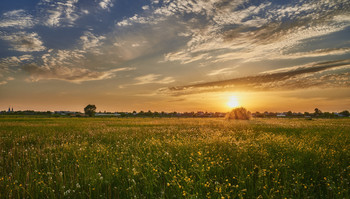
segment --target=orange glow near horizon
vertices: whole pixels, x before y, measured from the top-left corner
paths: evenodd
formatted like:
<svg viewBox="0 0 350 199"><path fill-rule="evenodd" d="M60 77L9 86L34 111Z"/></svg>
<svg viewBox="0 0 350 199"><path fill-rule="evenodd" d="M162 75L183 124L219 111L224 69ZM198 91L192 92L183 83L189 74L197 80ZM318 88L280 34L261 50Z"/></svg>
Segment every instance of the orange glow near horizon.
<svg viewBox="0 0 350 199"><path fill-rule="evenodd" d="M195 112L199 111L210 112L226 112L231 110L232 108L241 106L252 112L262 112L266 111L271 112L285 112L289 111L298 112L313 112L315 108L319 108L322 112L338 112L348 109L345 107L350 107L350 100L344 100L347 96L349 92L350 88L328 89L308 89L304 91L298 91L250 92L231 92L227 91L206 93L199 93L183 96L176 97L162 96L146 96L142 98L118 95L109 95L106 98L103 94L99 93L92 95L84 93L79 93L72 95L57 93L50 95L43 95L39 94L33 95L29 93L25 93L26 98L20 96L21 92L15 94L11 94L11 90L6 90L4 87L1 93L8 93L5 95L1 95L1 99L0 110L6 110L13 107L15 111L24 110L47 111L78 111L83 112L84 107L88 104L92 104L96 105L98 111L119 112L146 111L185 112ZM336 97L327 99L317 96L325 96L331 95ZM344 95L337 95L337 93L344 93Z"/></svg>
<svg viewBox="0 0 350 199"><path fill-rule="evenodd" d="M227 106L231 108L235 108L239 106L239 102L237 97L235 96L231 96L229 99L228 103L227 101Z"/></svg>

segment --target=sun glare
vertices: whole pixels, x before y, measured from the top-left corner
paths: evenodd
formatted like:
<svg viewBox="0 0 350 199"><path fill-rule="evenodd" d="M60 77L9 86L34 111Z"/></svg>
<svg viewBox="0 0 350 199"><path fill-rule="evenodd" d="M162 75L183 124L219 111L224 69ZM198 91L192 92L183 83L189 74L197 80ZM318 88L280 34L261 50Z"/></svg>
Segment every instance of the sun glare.
<svg viewBox="0 0 350 199"><path fill-rule="evenodd" d="M239 104L238 100L236 96L232 96L228 99L230 100L227 102L228 107L233 108L240 106L239 105Z"/></svg>

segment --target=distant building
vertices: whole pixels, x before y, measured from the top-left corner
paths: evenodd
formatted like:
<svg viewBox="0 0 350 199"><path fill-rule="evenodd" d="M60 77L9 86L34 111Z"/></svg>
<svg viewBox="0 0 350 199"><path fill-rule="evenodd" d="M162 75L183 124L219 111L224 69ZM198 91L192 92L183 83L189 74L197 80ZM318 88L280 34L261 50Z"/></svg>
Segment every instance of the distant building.
<svg viewBox="0 0 350 199"><path fill-rule="evenodd" d="M9 107L7 112L10 113L14 112L13 107L12 108L12 109Z"/></svg>
<svg viewBox="0 0 350 199"><path fill-rule="evenodd" d="M335 113L335 116L341 117L345 117L346 116L340 113Z"/></svg>

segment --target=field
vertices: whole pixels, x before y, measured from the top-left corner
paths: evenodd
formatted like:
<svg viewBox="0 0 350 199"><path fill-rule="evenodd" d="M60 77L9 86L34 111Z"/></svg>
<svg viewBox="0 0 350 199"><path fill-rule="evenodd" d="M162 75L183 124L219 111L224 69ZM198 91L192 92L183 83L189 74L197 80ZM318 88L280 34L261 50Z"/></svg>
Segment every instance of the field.
<svg viewBox="0 0 350 199"><path fill-rule="evenodd" d="M254 119L250 121L227 121L223 119L136 118L132 119L106 118L28 118L2 117L0 123L0 198L350 198L350 119L318 119L314 120L296 119Z"/></svg>

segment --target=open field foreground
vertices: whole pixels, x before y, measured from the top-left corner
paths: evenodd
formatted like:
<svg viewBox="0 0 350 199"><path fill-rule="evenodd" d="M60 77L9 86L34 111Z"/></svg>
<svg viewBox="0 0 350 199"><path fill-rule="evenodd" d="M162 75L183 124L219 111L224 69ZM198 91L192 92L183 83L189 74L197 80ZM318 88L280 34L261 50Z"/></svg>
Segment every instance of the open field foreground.
<svg viewBox="0 0 350 199"><path fill-rule="evenodd" d="M129 119L107 118L0 118L0 198L349 198L350 164L350 119L340 119L309 120L301 119L256 119L249 121L226 121L222 119L155 119L147 118Z"/></svg>

